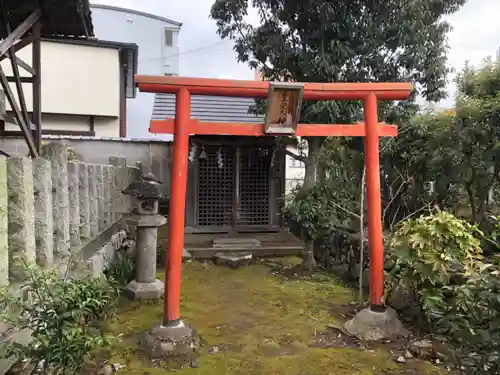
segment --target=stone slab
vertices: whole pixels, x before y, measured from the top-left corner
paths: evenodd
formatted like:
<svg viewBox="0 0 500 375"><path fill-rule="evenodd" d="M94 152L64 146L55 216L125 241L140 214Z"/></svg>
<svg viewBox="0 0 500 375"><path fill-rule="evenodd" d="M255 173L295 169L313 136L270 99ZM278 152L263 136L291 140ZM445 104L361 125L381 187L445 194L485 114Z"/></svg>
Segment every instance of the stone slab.
<svg viewBox="0 0 500 375"><path fill-rule="evenodd" d="M79 163L71 161L68 164L68 192L70 221L69 223L70 239L70 243L71 247L78 247L81 245L80 230L80 219L79 178Z"/></svg>
<svg viewBox="0 0 500 375"><path fill-rule="evenodd" d="M241 248L258 248L262 247L261 242L254 238L239 238L215 238L213 241L213 248L225 248L229 247L232 248L236 247Z"/></svg>
<svg viewBox="0 0 500 375"><path fill-rule="evenodd" d="M91 238L90 212L89 181L89 166L85 163L79 163L79 179L78 184L79 190L79 203L80 225L80 237L83 241L87 240Z"/></svg>
<svg viewBox="0 0 500 375"><path fill-rule="evenodd" d="M8 222L9 264L9 277L11 281L22 281L26 276L24 271L25 263L32 264L36 263L35 236L35 214L34 205L33 172L31 159L22 157L11 157L7 159L8 189Z"/></svg>
<svg viewBox="0 0 500 375"><path fill-rule="evenodd" d="M192 255L184 248L183 247L182 258L184 260L188 260L192 259Z"/></svg>
<svg viewBox="0 0 500 375"><path fill-rule="evenodd" d="M125 295L129 298L133 300L153 300L158 299L162 297L164 293L164 283L157 279L151 283L144 283L138 282L134 280L125 287L123 291Z"/></svg>
<svg viewBox="0 0 500 375"><path fill-rule="evenodd" d="M99 208L98 185L98 169L97 165L93 164L88 164L88 178L89 200L89 220L90 238L95 238L99 233Z"/></svg>
<svg viewBox="0 0 500 375"><path fill-rule="evenodd" d="M111 192L112 194L111 187L111 183L113 180L111 174L111 166L107 165L102 165L102 192L103 214L104 220L103 227L100 229L103 230L111 224L112 220L113 213L111 211Z"/></svg>
<svg viewBox="0 0 500 375"><path fill-rule="evenodd" d="M246 252L235 252L231 253L225 252L217 252L214 257L216 264L221 265L227 265L231 267L236 268L241 266L246 265L251 262L253 257L252 253Z"/></svg>
<svg viewBox="0 0 500 375"><path fill-rule="evenodd" d="M84 259L87 265L87 269L92 277L99 277L103 275L103 271L108 268L113 260L117 250L120 249L122 243L126 238L127 235L125 231L119 229L119 231L110 236L108 241L106 242L91 255L89 256L86 254L89 250L82 251Z"/></svg>
<svg viewBox="0 0 500 375"><path fill-rule="evenodd" d="M42 158L37 158L32 160L33 166L35 216L35 232L36 254L36 261L39 266L46 267L52 266L54 259L54 236L52 190L52 173L50 161Z"/></svg>
<svg viewBox="0 0 500 375"><path fill-rule="evenodd" d="M68 184L68 149L66 145L54 142L42 146L41 154L43 158L50 160L52 169L52 185L53 197L52 195L53 211L54 239L54 258L60 261L69 258L70 233L69 226L70 222Z"/></svg>

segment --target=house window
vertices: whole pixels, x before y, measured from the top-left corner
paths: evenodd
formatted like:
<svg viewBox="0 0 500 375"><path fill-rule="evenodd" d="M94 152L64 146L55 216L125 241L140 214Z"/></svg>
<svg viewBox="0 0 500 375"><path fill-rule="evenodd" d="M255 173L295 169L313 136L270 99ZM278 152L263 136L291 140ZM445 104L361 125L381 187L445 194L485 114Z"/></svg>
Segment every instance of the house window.
<svg viewBox="0 0 500 375"><path fill-rule="evenodd" d="M294 168L303 168L305 167L303 162L295 159L294 158L290 158L289 161L289 167Z"/></svg>
<svg viewBox="0 0 500 375"><path fill-rule="evenodd" d="M165 46L173 46L173 30L169 29L165 29Z"/></svg>

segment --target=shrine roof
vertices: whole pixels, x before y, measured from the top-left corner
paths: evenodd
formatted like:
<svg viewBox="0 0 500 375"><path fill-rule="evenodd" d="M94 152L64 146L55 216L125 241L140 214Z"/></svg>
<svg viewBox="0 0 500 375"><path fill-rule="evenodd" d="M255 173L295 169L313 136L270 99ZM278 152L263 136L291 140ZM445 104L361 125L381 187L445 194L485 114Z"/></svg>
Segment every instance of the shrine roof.
<svg viewBox="0 0 500 375"><path fill-rule="evenodd" d="M262 123L264 118L248 112L250 108L255 102L254 98L234 97L193 95L191 98L191 117L199 119L200 121L215 122L253 123ZM154 120L161 120L175 117L175 107L176 99L174 94L156 94L155 97L152 118Z"/></svg>
<svg viewBox="0 0 500 375"><path fill-rule="evenodd" d="M28 16L39 9L41 10L41 15L40 22L42 26L41 31L42 37L52 37L56 36L67 37L89 37L94 35L89 4L89 0L7 0L0 3L0 12L6 15L7 20L10 24L12 29L16 28L27 19ZM6 38L7 34L3 27L0 30L0 39Z"/></svg>

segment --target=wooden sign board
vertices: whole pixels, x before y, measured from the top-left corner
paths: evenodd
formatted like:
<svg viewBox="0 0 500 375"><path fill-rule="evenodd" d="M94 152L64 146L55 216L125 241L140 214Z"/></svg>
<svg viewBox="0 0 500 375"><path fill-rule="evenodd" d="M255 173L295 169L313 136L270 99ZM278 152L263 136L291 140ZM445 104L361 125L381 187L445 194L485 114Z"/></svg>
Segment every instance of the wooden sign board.
<svg viewBox="0 0 500 375"><path fill-rule="evenodd" d="M294 83L270 82L268 98L268 107L265 122L265 133L270 134L292 135L295 134L300 115L301 106L303 97L303 84Z"/></svg>

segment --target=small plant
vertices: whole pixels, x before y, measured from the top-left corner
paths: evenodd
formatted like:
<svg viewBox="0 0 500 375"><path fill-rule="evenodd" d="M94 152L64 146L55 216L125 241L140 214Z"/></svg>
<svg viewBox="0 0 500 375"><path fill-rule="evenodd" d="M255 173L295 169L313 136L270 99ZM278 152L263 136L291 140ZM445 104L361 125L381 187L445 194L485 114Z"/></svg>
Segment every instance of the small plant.
<svg viewBox="0 0 500 375"><path fill-rule="evenodd" d="M116 257L109 267L105 272L106 276L111 282L115 282L119 285L123 286L134 280L136 267L135 259L124 256Z"/></svg>
<svg viewBox="0 0 500 375"><path fill-rule="evenodd" d="M86 278L77 280L67 277L63 277L56 271L49 271L26 265L27 280L22 284L19 293L3 292L0 296L0 310L5 321L21 330L29 330L32 334L31 343L24 345L13 342L0 344L0 357L5 358L27 359L43 364L42 372L57 375L74 374L81 369L84 361L91 351L109 344L115 338L105 336L101 328L102 322L114 312L118 296L118 290L104 278Z"/></svg>

